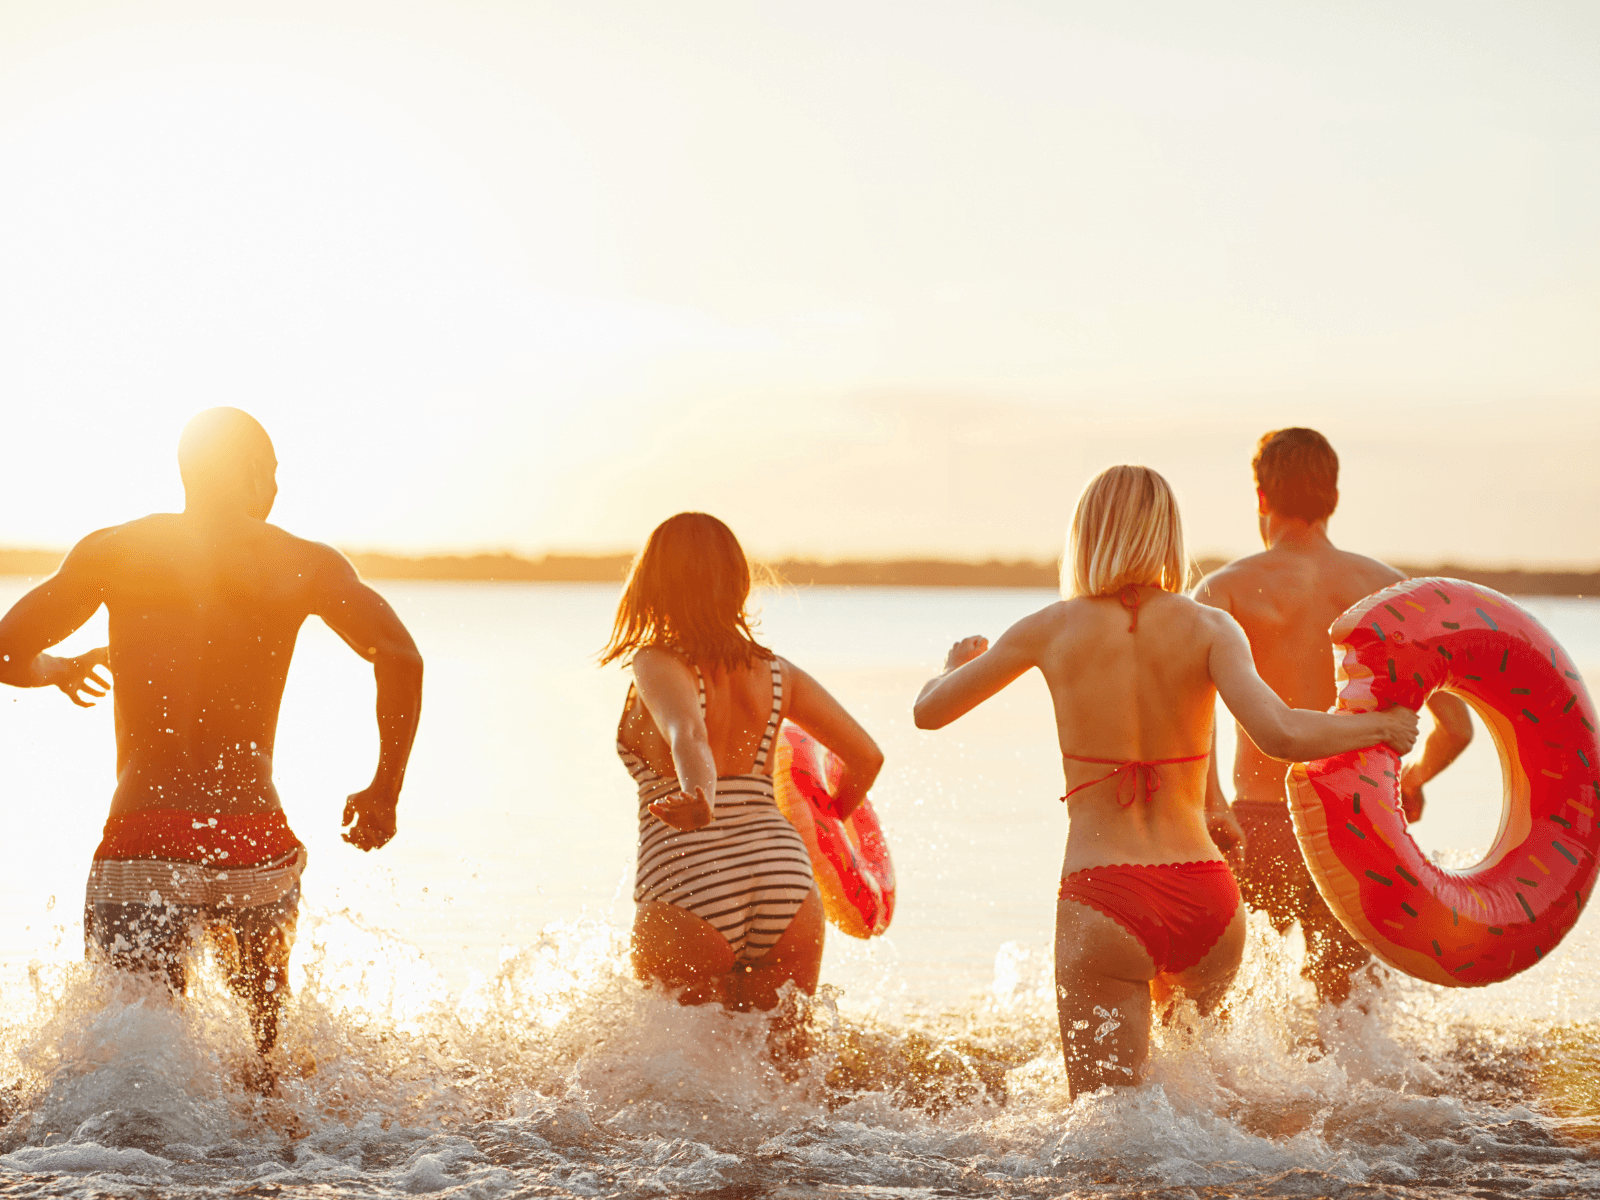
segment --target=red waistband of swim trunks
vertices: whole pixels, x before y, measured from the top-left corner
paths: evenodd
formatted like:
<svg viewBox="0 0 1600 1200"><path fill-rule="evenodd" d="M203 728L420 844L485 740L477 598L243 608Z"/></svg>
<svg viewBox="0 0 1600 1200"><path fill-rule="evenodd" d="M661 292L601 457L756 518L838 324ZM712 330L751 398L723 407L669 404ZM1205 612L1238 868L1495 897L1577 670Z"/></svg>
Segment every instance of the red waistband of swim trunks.
<svg viewBox="0 0 1600 1200"><path fill-rule="evenodd" d="M128 860L151 859L200 864L211 867L253 867L277 861L303 847L280 810L267 813L214 815L181 810L153 809L107 819L102 839L94 854L95 860Z"/></svg>

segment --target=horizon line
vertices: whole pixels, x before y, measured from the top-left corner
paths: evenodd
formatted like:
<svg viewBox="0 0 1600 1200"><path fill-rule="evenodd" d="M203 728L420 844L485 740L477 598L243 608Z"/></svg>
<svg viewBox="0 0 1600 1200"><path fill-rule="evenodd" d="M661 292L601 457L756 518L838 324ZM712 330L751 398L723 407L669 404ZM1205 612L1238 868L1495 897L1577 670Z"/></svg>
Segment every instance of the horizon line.
<svg viewBox="0 0 1600 1200"><path fill-rule="evenodd" d="M1059 559L1005 558L949 558L922 556L826 559L791 555L779 558L751 558L758 573L766 573L777 586L996 587L1054 588L1059 584ZM411 554L386 551L343 551L364 578L376 580L459 582L564 582L621 583L635 557L635 553L548 553L535 557L504 551ZM1398 563L1395 567L1413 578L1445 574L1510 594L1579 596L1600 594L1600 566L1530 567L1444 562L1430 564ZM65 556L65 551L0 547L0 576L35 578L52 574ZM1234 559L1210 554L1191 556L1191 562L1202 577Z"/></svg>

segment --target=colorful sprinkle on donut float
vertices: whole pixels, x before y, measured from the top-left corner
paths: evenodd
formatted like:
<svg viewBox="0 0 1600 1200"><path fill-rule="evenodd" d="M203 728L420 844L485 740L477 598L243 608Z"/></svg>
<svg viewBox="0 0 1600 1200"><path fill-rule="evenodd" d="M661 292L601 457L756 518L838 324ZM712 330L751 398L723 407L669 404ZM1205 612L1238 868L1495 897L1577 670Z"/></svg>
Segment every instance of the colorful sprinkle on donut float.
<svg viewBox="0 0 1600 1200"><path fill-rule="evenodd" d="M896 882L887 844L869 800L865 800L843 821L834 811L834 797L843 768L837 757L796 726L785 721L777 741L777 758L773 774L777 805L806 842L827 919L845 934L864 939L886 932L895 910Z"/></svg>
<svg viewBox="0 0 1600 1200"><path fill-rule="evenodd" d="M1351 934L1383 961L1417 978L1448 986L1481 986L1506 979L1536 963L1560 942L1590 898L1600 861L1600 769L1596 711L1575 666L1546 628L1512 600L1488 588L1442 577L1405 581L1368 597L1348 610L1331 626L1340 688L1336 711L1364 712L1399 704L1418 710L1441 687L1467 700L1489 728L1500 753L1505 789L1500 829L1485 859L1471 868L1451 871L1430 861L1409 834L1400 803L1399 758L1382 745L1292 767L1288 773L1291 812L1298 839L1320 893Z"/></svg>

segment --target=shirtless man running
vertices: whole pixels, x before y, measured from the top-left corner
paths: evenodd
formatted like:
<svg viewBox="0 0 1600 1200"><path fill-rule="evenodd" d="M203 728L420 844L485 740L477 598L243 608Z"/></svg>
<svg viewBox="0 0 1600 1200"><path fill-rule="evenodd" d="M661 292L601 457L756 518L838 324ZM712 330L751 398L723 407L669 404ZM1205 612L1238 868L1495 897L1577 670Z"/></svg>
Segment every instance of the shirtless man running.
<svg viewBox="0 0 1600 1200"><path fill-rule="evenodd" d="M241 410L217 407L197 415L182 432L178 458L187 500L182 514L155 514L90 534L73 548L55 575L18 601L0 622L0 682L22 687L58 686L81 705L108 686L93 668L108 663L116 682L117 785L87 884L84 922L87 953L119 968L163 976L179 994L186 990L189 949L197 936L210 936L250 1014L257 1049L264 1057L276 1043L306 853L284 818L272 777L276 722L290 660L302 621L315 613L375 668L381 757L372 784L345 802L343 839L367 852L387 844L396 832L396 807L420 711L422 660L402 622L338 552L265 523L276 495L274 450L264 428ZM109 648L66 660L42 653L85 623L103 603L109 612Z"/></svg>
<svg viewBox="0 0 1600 1200"><path fill-rule="evenodd" d="M1406 577L1379 561L1336 548L1328 538L1327 523L1337 504L1338 457L1323 435L1306 428L1289 428L1263 435L1252 463L1257 489L1260 531L1267 550L1238 560L1205 578L1194 593L1197 600L1229 612L1245 630L1260 677L1292 708L1326 710L1337 698L1329 626L1351 604ZM1371 956L1345 929L1317 893L1294 834L1287 804L1284 764L1263 755L1241 729L1238 733L1234 776L1236 797L1230 821L1213 755L1208 786L1212 833L1222 842L1243 840L1243 852L1233 857L1242 896L1251 908L1266 911L1280 934L1298 920L1306 939L1305 975L1323 1003L1342 1004L1350 995L1353 975ZM1472 726L1465 703L1440 691L1427 702L1435 721L1420 756L1402 770L1402 801L1410 822L1421 817L1424 785L1458 756L1472 738Z"/></svg>

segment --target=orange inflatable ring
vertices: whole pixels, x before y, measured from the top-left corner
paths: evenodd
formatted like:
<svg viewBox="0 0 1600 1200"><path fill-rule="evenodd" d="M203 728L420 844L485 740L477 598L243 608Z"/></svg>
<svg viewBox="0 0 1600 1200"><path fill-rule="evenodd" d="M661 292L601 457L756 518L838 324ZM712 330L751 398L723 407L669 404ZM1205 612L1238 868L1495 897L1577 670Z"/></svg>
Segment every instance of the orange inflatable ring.
<svg viewBox="0 0 1600 1200"><path fill-rule="evenodd" d="M864 800L845 821L836 817L832 803L843 768L837 757L796 726L785 722L779 734L774 779L777 806L799 831L807 846L827 918L844 933L862 939L884 933L893 917L896 890L894 873L885 839L869 801Z"/></svg>
<svg viewBox="0 0 1600 1200"><path fill-rule="evenodd" d="M1576 921L1595 881L1600 840L1595 818L1600 799L1595 709L1574 665L1544 627L1517 604L1492 590L1452 579L1425 578L1394 585L1354 605L1331 626L1340 688L1336 711L1361 712L1401 704L1416 710L1441 687L1464 698L1482 717L1500 752L1505 789L1500 829L1486 858L1471 869L1447 870L1428 860L1411 837L1399 803L1398 758L1386 745L1291 767L1289 775L1292 816L1300 845L1322 896L1354 937L1385 962L1415 977L1448 986L1480 986L1509 978L1549 954Z"/></svg>

